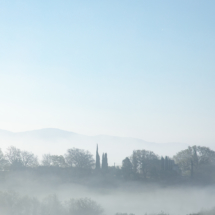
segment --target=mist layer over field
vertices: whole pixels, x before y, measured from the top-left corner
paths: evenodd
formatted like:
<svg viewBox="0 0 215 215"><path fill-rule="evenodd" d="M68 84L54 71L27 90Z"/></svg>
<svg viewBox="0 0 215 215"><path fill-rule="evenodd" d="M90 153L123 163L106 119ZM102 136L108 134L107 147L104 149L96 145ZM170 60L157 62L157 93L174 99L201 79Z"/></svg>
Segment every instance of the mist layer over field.
<svg viewBox="0 0 215 215"><path fill-rule="evenodd" d="M41 200L51 194L56 194L62 202L72 198L76 199L88 197L100 204L104 208L105 214L109 215L110 214L114 215L118 212L133 213L136 215L141 215L146 213L153 214L163 211L172 215L183 215L197 212L203 209L210 209L214 207L215 191L215 186L200 187L190 186L172 186L166 187L153 184L145 184L145 185L133 182L128 183L124 183L118 186L106 186L98 186L90 184L86 185L81 185L77 183L73 183L61 184L57 182L57 177L55 180L47 177L44 183L38 182L30 176L24 180L21 176L20 178L16 175L12 175L16 177L8 179L6 183L1 183L0 189L3 191L11 190L15 191L21 195L26 195L36 197Z"/></svg>

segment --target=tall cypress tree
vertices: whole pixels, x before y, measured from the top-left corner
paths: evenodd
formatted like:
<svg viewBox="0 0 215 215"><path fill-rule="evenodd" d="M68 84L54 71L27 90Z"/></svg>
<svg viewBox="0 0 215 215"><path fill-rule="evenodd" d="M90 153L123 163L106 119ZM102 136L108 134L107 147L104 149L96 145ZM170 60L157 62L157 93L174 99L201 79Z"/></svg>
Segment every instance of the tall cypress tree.
<svg viewBox="0 0 215 215"><path fill-rule="evenodd" d="M104 157L105 159L105 168L107 171L108 167L108 161L107 154L106 152Z"/></svg>
<svg viewBox="0 0 215 215"><path fill-rule="evenodd" d="M98 144L97 144L96 157L96 168L97 170L100 169L100 157L98 151Z"/></svg>
<svg viewBox="0 0 215 215"><path fill-rule="evenodd" d="M102 156L102 169L106 171L108 168L108 164L107 153L103 153Z"/></svg>
<svg viewBox="0 0 215 215"><path fill-rule="evenodd" d="M105 157L103 152L102 157L102 168L104 171L105 167Z"/></svg>

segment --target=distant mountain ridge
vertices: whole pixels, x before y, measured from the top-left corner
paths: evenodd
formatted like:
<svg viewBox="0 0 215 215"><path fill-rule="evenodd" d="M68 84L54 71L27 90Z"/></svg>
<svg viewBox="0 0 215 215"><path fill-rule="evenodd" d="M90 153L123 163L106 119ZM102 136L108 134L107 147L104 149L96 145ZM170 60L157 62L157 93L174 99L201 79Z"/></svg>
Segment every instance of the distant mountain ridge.
<svg viewBox="0 0 215 215"><path fill-rule="evenodd" d="M108 158L109 164L113 165L115 163L120 166L122 160L126 157L131 155L133 150L142 149L153 151L159 155L166 155L171 156L183 149L187 148L188 145L183 143L158 143L148 142L141 139L134 138L128 137L121 137L105 135L101 135L91 136L83 135L72 132L59 129L55 128L46 128L42 129L22 132L13 132L2 130L0 130L0 146L4 151L8 146L13 145L21 149L31 151L40 156L45 153L58 154L64 154L68 148L79 148L84 149L89 151L95 156L96 145L99 144L99 150L100 154L104 152L108 152Z"/></svg>
<svg viewBox="0 0 215 215"><path fill-rule="evenodd" d="M33 130L21 132L13 132L5 130L1 130L0 128L0 135L2 134L9 135L13 135L17 136L28 135L41 136L46 135L44 136L54 135L59 136L57 135L61 136L71 134L77 134L73 132L72 132L59 129L55 128L45 128L43 129Z"/></svg>

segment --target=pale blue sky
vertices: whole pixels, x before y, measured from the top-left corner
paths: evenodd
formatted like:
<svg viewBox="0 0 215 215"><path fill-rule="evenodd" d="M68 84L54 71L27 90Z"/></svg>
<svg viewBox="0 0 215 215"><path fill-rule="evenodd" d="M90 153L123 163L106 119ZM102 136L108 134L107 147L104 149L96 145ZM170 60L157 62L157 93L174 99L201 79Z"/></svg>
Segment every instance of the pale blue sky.
<svg viewBox="0 0 215 215"><path fill-rule="evenodd" d="M58 128L89 135L103 134L136 137L149 141L164 142L185 142L191 144L215 144L215 61L215 1L182 0L174 1L124 1L59 1L28 1L9 1L1 0L0 6L0 129L15 131L22 131L50 127Z"/></svg>

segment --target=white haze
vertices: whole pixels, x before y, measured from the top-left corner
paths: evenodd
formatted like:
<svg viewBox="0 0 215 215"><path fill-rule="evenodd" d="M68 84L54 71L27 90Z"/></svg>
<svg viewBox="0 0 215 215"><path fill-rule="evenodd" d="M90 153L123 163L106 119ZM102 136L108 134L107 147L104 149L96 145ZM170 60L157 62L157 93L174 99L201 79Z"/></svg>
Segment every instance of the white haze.
<svg viewBox="0 0 215 215"><path fill-rule="evenodd" d="M14 182L9 181L5 184L0 185L1 190L10 190L17 191L19 194L24 195L34 196L40 199L52 194L56 194L62 202L63 202L71 198L83 198L87 197L93 199L105 209L105 214L109 215L113 215L118 212L134 213L136 215L151 214L163 211L172 215L184 215L197 212L203 209L210 209L214 207L215 191L215 186L201 187L188 187L184 186L172 187L161 187L153 184L143 185L135 183L126 183L116 188L106 188L80 185L72 183L68 184L49 183L39 184L29 180L24 182Z"/></svg>
<svg viewBox="0 0 215 215"><path fill-rule="evenodd" d="M73 198L82 198L87 197L92 199L99 203L105 209L106 215L113 215L118 212L134 213L135 215L139 215L157 213L163 211L172 215L185 215L191 213L197 212L203 209L209 209L214 207L215 191L215 186L200 187L188 186L173 186L163 187L154 184L122 183L115 187L107 187L91 185L83 185L72 183L58 183L56 177L49 177L40 179L30 176L23 182L23 177L19 178L11 172L11 177L8 177L6 181L0 183L0 190L14 190L23 195L35 196L41 199L50 194L56 194L63 201ZM64 154L68 148L75 147L88 150L95 155L96 144L98 143L100 155L103 151L108 153L109 163L111 166L115 161L119 166L125 157L130 155L134 149L142 149L151 150L160 155L167 155L171 156L188 146L187 144L173 143L151 143L138 139L107 136L103 135L95 136L89 136L81 135L57 129L43 129L40 130L16 133L0 130L0 137L1 147L4 151L8 146L13 145L23 150L24 149L35 153L40 156L44 153L59 154Z"/></svg>
<svg viewBox="0 0 215 215"><path fill-rule="evenodd" d="M1 147L4 151L11 145L12 145L23 150L31 151L41 157L41 155L46 153L57 154L57 155L65 153L67 149L75 147L76 148L84 149L89 151L95 156L96 144L100 145L99 146L99 150L100 154L104 152L108 153L108 159L109 165L121 165L122 160L126 157L131 155L133 150L142 149L154 151L156 154L164 156L172 156L179 151L185 149L188 145L184 143L159 143L147 142L143 140L134 138L124 137L109 136L105 135L91 136L82 135L58 129L48 128L50 129L45 129L23 132L15 133L7 131L0 130L0 139Z"/></svg>

